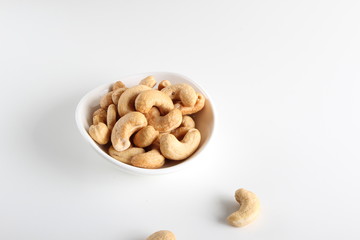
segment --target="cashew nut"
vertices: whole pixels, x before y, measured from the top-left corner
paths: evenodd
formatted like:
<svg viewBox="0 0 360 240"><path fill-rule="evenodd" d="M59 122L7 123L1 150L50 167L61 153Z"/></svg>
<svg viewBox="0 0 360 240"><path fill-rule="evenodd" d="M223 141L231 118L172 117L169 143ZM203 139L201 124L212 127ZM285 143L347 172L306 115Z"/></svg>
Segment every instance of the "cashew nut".
<svg viewBox="0 0 360 240"><path fill-rule="evenodd" d="M149 76L140 81L139 85L144 85L149 87L152 88L156 85L156 81L154 77L153 76Z"/></svg>
<svg viewBox="0 0 360 240"><path fill-rule="evenodd" d="M136 133L133 139L133 142L136 146L141 147L145 147L149 146L155 141L159 134L159 132L155 130L153 126L147 126L145 127Z"/></svg>
<svg viewBox="0 0 360 240"><path fill-rule="evenodd" d="M97 125L100 122L106 123L107 113L105 109L100 108L96 110L93 114L93 125Z"/></svg>
<svg viewBox="0 0 360 240"><path fill-rule="evenodd" d="M203 109L203 108L205 104L205 98L201 93L197 93L198 95L195 105L193 107L189 107L185 106L180 103L177 103L173 106L176 106L174 107L180 109L183 115L187 115L192 114L198 112Z"/></svg>
<svg viewBox="0 0 360 240"><path fill-rule="evenodd" d="M185 159L195 152L198 147L200 143L201 137L199 130L195 129L190 129L186 134L182 140L180 142L174 135L170 134L165 134L161 136L160 141L160 148L162 155L168 159L175 160L181 160Z"/></svg>
<svg viewBox="0 0 360 240"><path fill-rule="evenodd" d="M112 147L114 146L110 146L109 151L110 156L121 162L128 164L131 164L131 161L130 161L132 157L138 154L144 153L145 151L143 148L131 147L123 151L117 151Z"/></svg>
<svg viewBox="0 0 360 240"><path fill-rule="evenodd" d="M170 231L165 230L161 230L161 231L156 232L149 236L146 240L176 240L176 238L174 234Z"/></svg>
<svg viewBox="0 0 360 240"><path fill-rule="evenodd" d="M112 131L111 136L111 141L113 146L115 150L120 151L122 151L130 147L130 138L133 133L147 125L147 121L144 115L138 112L130 112L124 116L119 119L116 123Z"/></svg>
<svg viewBox="0 0 360 240"><path fill-rule="evenodd" d="M125 84L123 82L119 81L115 82L112 86L112 90L114 91L120 88L125 88Z"/></svg>
<svg viewBox="0 0 360 240"><path fill-rule="evenodd" d="M171 85L170 81L166 80L164 80L160 82L158 86L158 90L162 90L162 89Z"/></svg>
<svg viewBox="0 0 360 240"><path fill-rule="evenodd" d="M113 103L116 105L118 104L119 99L122 94L123 93L125 92L127 88L117 88L117 89L113 91L112 98Z"/></svg>
<svg viewBox="0 0 360 240"><path fill-rule="evenodd" d="M102 97L100 101L100 107L104 109L107 109L108 106L113 103L112 99L112 95L113 91L109 92Z"/></svg>
<svg viewBox="0 0 360 240"><path fill-rule="evenodd" d="M163 155L162 156L158 149L153 149L149 151L141 154L135 155L135 156L131 158L131 164L137 167L143 168L154 169L162 167L165 163L165 159Z"/></svg>
<svg viewBox="0 0 360 240"><path fill-rule="evenodd" d="M170 133L176 137L177 139L182 140L186 134L190 129L193 129L190 127L180 127L178 128L177 128L171 131Z"/></svg>
<svg viewBox="0 0 360 240"><path fill-rule="evenodd" d="M103 145L108 143L110 136L110 131L105 123L100 122L96 125L91 125L89 128L89 134L93 140L94 140L99 144Z"/></svg>
<svg viewBox="0 0 360 240"><path fill-rule="evenodd" d="M117 112L115 104L111 104L108 106L107 113L107 125L110 131L112 130L116 122L117 118Z"/></svg>
<svg viewBox="0 0 360 240"><path fill-rule="evenodd" d="M182 122L180 126L182 127L186 127L195 128L195 121L189 116L183 116L183 118Z"/></svg>
<svg viewBox="0 0 360 240"><path fill-rule="evenodd" d="M160 116L160 112L157 108L153 107L146 115L149 125L153 126L157 131L164 132L168 132L179 127L182 121L182 114L180 110L175 108L170 111L169 113L164 116Z"/></svg>
<svg viewBox="0 0 360 240"><path fill-rule="evenodd" d="M172 101L169 96L168 96L162 92L155 90L148 90L140 93L136 98L135 102L135 106L136 110L142 113L148 113L153 106L154 106L158 107L161 112L166 114L167 113L174 108L174 105Z"/></svg>
<svg viewBox="0 0 360 240"><path fill-rule="evenodd" d="M172 100L180 100L182 105L187 107L191 107L195 105L197 99L197 95L195 91L190 85L186 84L176 84L164 88L160 91L162 92L169 96Z"/></svg>
<svg viewBox="0 0 360 240"><path fill-rule="evenodd" d="M242 227L250 223L254 220L255 220L258 215L260 211L260 202L257 196L253 193L249 191L242 188L243 189L238 189L235 193L235 197L236 201L240 204L240 206L239 210L231 214L227 219L228 223L236 227Z"/></svg>
<svg viewBox="0 0 360 240"><path fill-rule="evenodd" d="M135 109L134 105L136 97L143 91L151 89L147 86L143 85L139 85L132 87L127 89L127 90L122 93L118 101L118 112L120 116L123 116L128 113L131 112L135 111Z"/></svg>

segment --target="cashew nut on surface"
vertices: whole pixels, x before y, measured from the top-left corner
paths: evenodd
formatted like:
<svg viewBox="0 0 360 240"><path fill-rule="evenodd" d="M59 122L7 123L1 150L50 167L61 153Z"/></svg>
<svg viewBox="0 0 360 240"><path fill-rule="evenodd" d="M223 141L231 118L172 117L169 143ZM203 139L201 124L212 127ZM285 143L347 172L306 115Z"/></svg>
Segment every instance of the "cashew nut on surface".
<svg viewBox="0 0 360 240"><path fill-rule="evenodd" d="M139 154L144 153L145 151L143 148L131 147L123 151L117 151L112 147L114 146L110 146L109 151L110 156L111 156L117 160L127 164L131 164L131 158L136 155Z"/></svg>
<svg viewBox="0 0 360 240"><path fill-rule="evenodd" d="M162 156L158 149L153 149L149 151L141 154L135 155L135 156L131 158L131 164L135 166L143 168L154 169L159 168L163 166L165 162L165 159L163 155Z"/></svg>
<svg viewBox="0 0 360 240"><path fill-rule="evenodd" d="M162 155L168 159L175 160L183 160L190 156L191 154L195 152L198 147L200 143L201 137L199 130L195 129L190 129L186 134L182 140L180 142L174 135L170 134L165 134L161 136L160 141L160 148Z"/></svg>
<svg viewBox="0 0 360 240"><path fill-rule="evenodd" d="M130 138L133 133L139 130L147 125L147 121L145 117L142 113L136 112L129 112L129 113L119 119L116 123L112 131L111 136L111 141L113 146L115 150L120 151L121 151L125 150L131 146Z"/></svg>
<svg viewBox="0 0 360 240"><path fill-rule="evenodd" d="M179 109L181 110L183 115L188 115L193 114L202 110L205 104L205 98L201 93L197 93L198 95L195 105L193 107L189 107L185 106L184 105L180 103L176 103L174 106Z"/></svg>
<svg viewBox="0 0 360 240"><path fill-rule="evenodd" d="M113 91L112 96L112 100L113 102L117 107L119 99L122 94L123 93L128 89L126 88L117 88L117 89Z"/></svg>
<svg viewBox="0 0 360 240"><path fill-rule="evenodd" d="M105 123L100 122L96 125L91 125L89 128L89 133L92 139L96 141L99 144L103 145L108 143L110 136L110 131Z"/></svg>
<svg viewBox="0 0 360 240"><path fill-rule="evenodd" d="M112 90L114 91L120 88L125 88L125 84L123 82L119 81L115 82L112 86Z"/></svg>
<svg viewBox="0 0 360 240"><path fill-rule="evenodd" d="M159 132L152 126L150 126L148 125L136 133L133 139L133 142L136 146L141 147L146 147L151 145L157 138L159 134Z"/></svg>
<svg viewBox="0 0 360 240"><path fill-rule="evenodd" d="M152 89L147 86L143 85L137 85L137 86L129 88L121 94L121 95L118 101L118 112L120 116L123 116L128 113L131 112L135 111L135 107L134 105L136 97L142 92L150 89Z"/></svg>
<svg viewBox="0 0 360 240"><path fill-rule="evenodd" d="M231 214L227 219L228 223L236 227L242 227L247 225L257 218L256 217L259 215L260 209L260 202L257 196L253 193L249 191L242 188L238 189L235 193L235 197L236 201L240 204L240 206L239 210Z"/></svg>
<svg viewBox="0 0 360 240"><path fill-rule="evenodd" d="M116 122L117 118L117 112L115 104L111 104L108 106L107 113L107 125L110 131L111 130L114 126Z"/></svg>
<svg viewBox="0 0 360 240"><path fill-rule="evenodd" d="M162 230L157 232L156 232L149 236L146 240L176 240L176 238L174 234L170 231L166 230Z"/></svg>
<svg viewBox="0 0 360 240"><path fill-rule="evenodd" d="M170 111L169 113L164 116L160 116L160 111L155 107L153 107L146 115L147 121L148 119L148 124L154 127L157 131L162 132L167 132L179 127L182 121L182 114L180 110L175 108Z"/></svg>
<svg viewBox="0 0 360 240"><path fill-rule="evenodd" d="M156 81L154 77L153 76L149 76L140 81L139 85L145 85L151 88L152 88L156 85Z"/></svg>
<svg viewBox="0 0 360 240"><path fill-rule="evenodd" d="M96 110L93 114L93 125L97 125L100 122L106 123L107 113L105 109L100 108Z"/></svg>
<svg viewBox="0 0 360 240"><path fill-rule="evenodd" d="M162 89L161 92L165 93L167 95L173 100L180 100L182 105L187 107L191 107L195 105L197 98L197 94L193 88L190 85L186 84L174 84L176 85L171 85Z"/></svg>
<svg viewBox="0 0 360 240"><path fill-rule="evenodd" d="M135 109L140 112L143 113L148 113L153 106L158 107L160 111L161 112L166 114L167 113L174 108L174 104L169 96L159 91L155 90L147 90L142 92L136 97L135 104Z"/></svg>
<svg viewBox="0 0 360 240"><path fill-rule="evenodd" d="M158 90L162 90L162 89L171 85L170 81L166 80L164 80L160 82L158 86Z"/></svg>
<svg viewBox="0 0 360 240"><path fill-rule="evenodd" d="M112 95L113 91L109 92L102 97L100 101L100 107L104 109L107 109L108 106L113 103L112 99Z"/></svg>
<svg viewBox="0 0 360 240"><path fill-rule="evenodd" d="M183 116L183 118L182 122L180 126L182 127L186 127L195 128L195 121L189 116Z"/></svg>

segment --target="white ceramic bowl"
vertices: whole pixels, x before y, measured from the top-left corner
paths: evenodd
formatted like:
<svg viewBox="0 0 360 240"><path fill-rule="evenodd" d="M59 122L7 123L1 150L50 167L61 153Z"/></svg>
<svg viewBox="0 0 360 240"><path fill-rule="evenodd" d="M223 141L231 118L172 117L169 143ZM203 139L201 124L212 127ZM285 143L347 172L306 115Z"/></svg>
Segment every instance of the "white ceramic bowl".
<svg viewBox="0 0 360 240"><path fill-rule="evenodd" d="M77 106L75 116L77 126L81 134L88 143L103 157L118 166L122 170L132 173L151 175L170 173L184 168L201 159L200 153L204 150L209 141L214 130L215 116L212 104L208 94L199 86L195 82L184 76L179 74L168 72L150 72L146 73L138 74L123 77L117 80L122 81L125 85L129 87L137 85L144 77L151 75L159 82L163 80L169 80L172 84L181 83L186 83L194 87L195 90L202 93L205 97L206 101L204 109L193 116L196 123L196 127L201 133L202 138L199 147L195 153L187 159L183 161L168 161L162 168L156 169L145 169L132 166L121 162L113 158L107 153L107 149L93 141L88 133L88 129L92 122L92 113L99 108L99 102L101 97L108 92L113 82L105 84L94 89L87 93L80 101Z"/></svg>

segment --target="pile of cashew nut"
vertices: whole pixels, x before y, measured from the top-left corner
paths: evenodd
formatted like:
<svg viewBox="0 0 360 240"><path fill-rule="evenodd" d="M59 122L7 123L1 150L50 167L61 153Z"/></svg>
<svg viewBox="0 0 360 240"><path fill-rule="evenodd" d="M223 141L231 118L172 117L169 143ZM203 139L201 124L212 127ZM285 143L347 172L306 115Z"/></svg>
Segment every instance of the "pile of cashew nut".
<svg viewBox="0 0 360 240"><path fill-rule="evenodd" d="M172 160L177 161L186 159L196 151L200 143L201 137L200 131L195 128L195 123L193 119L190 115L198 112L202 110L205 104L205 97L188 84L176 84L172 85L168 80L164 80L159 83L157 89L153 88L157 82L153 76L149 76L140 81L139 85L127 88L121 81L117 81L112 85L112 89L101 98L100 103L100 108L93 113L93 123L89 128L89 134L94 141L101 145L108 145L108 153L117 160L127 164L142 168L156 169L161 167L165 164L166 160Z"/></svg>

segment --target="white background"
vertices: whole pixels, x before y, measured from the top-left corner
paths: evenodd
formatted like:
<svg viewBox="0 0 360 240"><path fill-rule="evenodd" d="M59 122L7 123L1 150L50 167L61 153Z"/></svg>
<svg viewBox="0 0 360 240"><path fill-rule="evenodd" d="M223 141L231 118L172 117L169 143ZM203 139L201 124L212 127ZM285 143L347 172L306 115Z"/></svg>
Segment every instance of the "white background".
<svg viewBox="0 0 360 240"><path fill-rule="evenodd" d="M1 102L0 133L0 239L78 239L141 240L159 229L171 229L179 240L220 239L359 239L360 194L359 190L360 98L360 1L85 1L6 1L0 0L0 98ZM100 156L82 139L75 126L74 113L77 102L88 91L99 85L114 81L124 75L148 71L171 71L183 74L198 82L212 97L217 109L217 128L212 143L201 155L202 160L191 168L172 174L160 176L137 176L124 173ZM245 228L234 228L226 224L225 218L238 207L233 197L234 191L242 186L256 193L262 201L262 213L257 221Z"/></svg>

